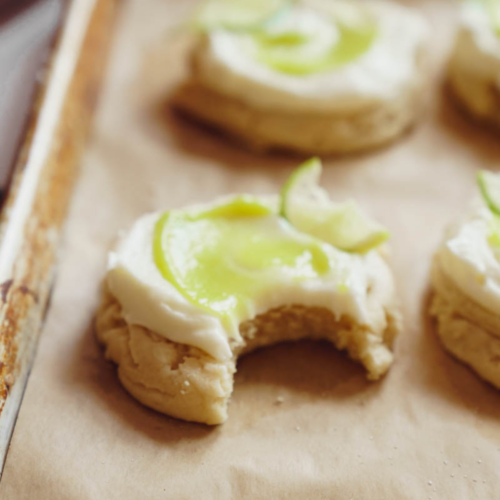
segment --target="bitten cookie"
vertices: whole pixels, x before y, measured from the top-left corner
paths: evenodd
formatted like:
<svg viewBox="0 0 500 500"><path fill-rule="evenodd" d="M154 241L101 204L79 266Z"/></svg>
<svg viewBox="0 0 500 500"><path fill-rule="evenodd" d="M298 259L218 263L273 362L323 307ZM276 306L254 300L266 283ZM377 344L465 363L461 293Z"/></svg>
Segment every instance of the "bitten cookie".
<svg viewBox="0 0 500 500"><path fill-rule="evenodd" d="M351 358L360 362L367 370L369 379L376 380L385 374L393 360L391 349L395 337L400 329L400 314L395 302L384 305L383 324L376 328L368 327L345 315L338 320L329 308L308 307L300 305L288 305L273 309L239 325L239 341L231 342L231 355L226 359L218 359L193 346L170 341L165 335L127 321L122 307L114 295L106 289L96 319L96 330L99 341L105 346L107 359L117 363L119 379L128 392L143 404L158 411L180 419L213 425L225 422L228 414L227 410L230 397L233 391L233 382L237 361L239 357L256 349L282 342L306 339L331 341L338 349L346 351ZM370 298L375 302L378 298L374 296Z"/></svg>
<svg viewBox="0 0 500 500"><path fill-rule="evenodd" d="M238 357L257 348L285 341L304 339L327 339L365 367L369 379L376 380L385 374L393 360L392 343L401 326L392 274L384 256L384 243L389 233L367 217L352 203L336 204L326 201L326 192L310 184L319 174L320 164L314 159L293 175L285 186L281 199L236 195L209 204L145 215L137 221L110 255L102 302L96 317L96 335L106 349L106 357L118 364L118 375L125 388L143 404L177 418L210 424L225 422ZM301 203L298 199L306 185L312 189ZM322 201L312 200L313 191Z"/></svg>
<svg viewBox="0 0 500 500"><path fill-rule="evenodd" d="M284 149L302 153L323 154L347 153L377 147L393 140L415 122L422 104L422 91L425 81L423 61L428 32L427 24L417 12L395 4L377 1L361 5L338 0L327 2L300 2L287 9L259 30L233 30L225 26L212 26L199 36L191 55L191 75L172 97L174 106L202 121L215 126L257 150Z"/></svg>
<svg viewBox="0 0 500 500"><path fill-rule="evenodd" d="M487 124L500 126L500 3L488 2L477 0L471 0L461 3L460 24L449 66L449 85L453 94L461 106L474 118Z"/></svg>

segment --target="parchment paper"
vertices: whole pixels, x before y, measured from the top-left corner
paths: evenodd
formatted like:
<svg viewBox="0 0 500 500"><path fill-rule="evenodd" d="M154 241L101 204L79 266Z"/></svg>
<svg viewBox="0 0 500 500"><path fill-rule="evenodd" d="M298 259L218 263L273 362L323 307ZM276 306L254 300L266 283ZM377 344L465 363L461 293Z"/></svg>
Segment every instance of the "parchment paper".
<svg viewBox="0 0 500 500"><path fill-rule="evenodd" d="M168 113L164 99L183 71L175 55L182 44L169 38L168 30L191 8L190 2L170 0L131 0L124 2L104 92L69 219L53 301L15 431L0 489L0 497L7 500L90 499L337 499L341 500L418 499L500 499L500 393L443 352L427 315L429 263L446 224L459 215L475 191L474 177L477 168L495 168L500 157L499 139L470 124L455 111L441 92L442 72L454 30L456 3L430 0L417 4L434 25L430 76L434 84L425 97L420 126L393 146L371 154L327 162L323 182L335 199L354 197L392 230L393 264L405 315L405 328L396 345L396 363L381 383L367 383L362 369L327 344L307 342L272 347L241 359L227 424L214 428L177 421L140 406L120 386L113 365L105 361L93 335L91 324L108 251L118 232L147 210L174 207L236 191L259 193L275 192L299 159L285 156L261 157L246 153L217 135Z"/></svg>

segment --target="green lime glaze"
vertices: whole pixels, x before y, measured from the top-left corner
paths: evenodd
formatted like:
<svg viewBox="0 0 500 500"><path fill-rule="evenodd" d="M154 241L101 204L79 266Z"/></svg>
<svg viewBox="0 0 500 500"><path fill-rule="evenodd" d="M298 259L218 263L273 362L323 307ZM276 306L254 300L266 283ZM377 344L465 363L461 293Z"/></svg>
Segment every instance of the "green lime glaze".
<svg viewBox="0 0 500 500"><path fill-rule="evenodd" d="M267 206L254 198L246 196L235 198L210 210L197 212L173 211L165 213L157 221L154 232L153 251L154 260L163 277L175 286L185 298L202 309L218 316L225 322L231 322L232 318L245 316L255 297L270 288L283 272L295 280L305 280L325 274L330 268L330 263L319 239L293 235L294 230L287 230L288 222L276 214Z"/></svg>
<svg viewBox="0 0 500 500"><path fill-rule="evenodd" d="M335 70L357 59L369 50L377 36L378 32L376 23L370 19L365 19L356 26L351 26L339 21L332 20L339 32L339 38L331 47L320 54L312 56L305 50L312 39L313 35L308 36L297 32L267 33L263 31L252 36L255 46L255 58L262 63L282 73L301 76Z"/></svg>

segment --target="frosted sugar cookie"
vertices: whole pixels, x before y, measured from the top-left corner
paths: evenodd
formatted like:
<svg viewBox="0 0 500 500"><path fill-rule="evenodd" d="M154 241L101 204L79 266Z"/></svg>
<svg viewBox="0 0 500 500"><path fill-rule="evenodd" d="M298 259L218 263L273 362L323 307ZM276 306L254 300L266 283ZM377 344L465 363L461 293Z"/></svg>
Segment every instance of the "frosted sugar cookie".
<svg viewBox="0 0 500 500"><path fill-rule="evenodd" d="M376 380L387 371L393 360L391 346L400 324L391 270L385 261L383 248L389 233L382 226L369 220L353 202L334 204L317 184L321 169L319 160L311 160L291 177L279 198L236 195L202 205L142 216L110 255L104 295L96 320L97 336L106 348L106 356L118 365L118 375L125 388L145 405L178 418L216 425L225 421L238 357L256 348L284 341L303 339L327 339L365 367L369 379Z"/></svg>
<svg viewBox="0 0 500 500"><path fill-rule="evenodd" d="M431 312L437 319L438 333L445 348L456 357L469 365L483 378L500 388L500 192L500 176L487 172L481 172L478 178L483 196L483 200L474 204L470 211L460 223L450 228L434 259L432 278L434 290Z"/></svg>
<svg viewBox="0 0 500 500"><path fill-rule="evenodd" d="M405 130L416 120L421 104L421 93L425 78L422 65L424 50L428 34L427 24L417 12L396 4L379 1L362 3L337 0L290 2L284 1L212 0L199 12L198 23L199 35L193 51L190 77L174 96L173 101L176 106L196 118L222 129L256 149L284 149L313 154L344 153L376 147L392 140Z"/></svg>
<svg viewBox="0 0 500 500"><path fill-rule="evenodd" d="M464 108L475 118L493 125L500 126L500 0L467 0L461 5L460 25L449 67L449 82L453 93Z"/></svg>

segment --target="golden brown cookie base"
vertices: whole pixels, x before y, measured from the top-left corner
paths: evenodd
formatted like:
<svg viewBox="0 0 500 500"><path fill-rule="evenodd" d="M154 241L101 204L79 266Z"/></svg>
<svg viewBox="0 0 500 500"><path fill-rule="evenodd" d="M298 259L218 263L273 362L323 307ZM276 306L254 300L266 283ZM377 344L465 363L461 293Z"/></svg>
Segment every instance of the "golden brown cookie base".
<svg viewBox="0 0 500 500"><path fill-rule="evenodd" d="M375 380L383 376L392 363L393 357L390 348L394 338L400 328L400 313L394 308L386 312L387 323L383 332L377 333L346 318L337 321L329 310L322 308L313 308L296 305L275 309L242 324L239 329L244 341L232 344L233 358L225 361L217 360L197 348L172 342L145 328L127 324L123 318L120 305L109 292L105 292L96 319L96 331L98 339L106 348L106 357L118 364L118 375L125 388L142 403L156 410L181 419L209 424L221 424L227 419L227 405L233 389L233 378L238 357L255 349L280 342L303 339L325 339L331 341L336 347L347 351L350 357L361 362L367 370L369 379Z"/></svg>

